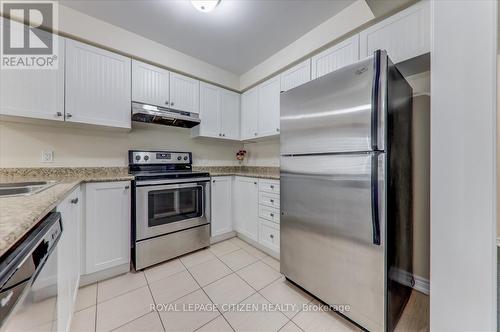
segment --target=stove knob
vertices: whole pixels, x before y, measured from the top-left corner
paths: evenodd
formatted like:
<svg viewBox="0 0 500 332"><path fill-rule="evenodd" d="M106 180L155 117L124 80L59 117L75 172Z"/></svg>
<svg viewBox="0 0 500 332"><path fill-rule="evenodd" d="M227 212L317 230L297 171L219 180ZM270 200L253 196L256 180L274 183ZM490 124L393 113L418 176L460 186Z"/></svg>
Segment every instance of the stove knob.
<svg viewBox="0 0 500 332"><path fill-rule="evenodd" d="M140 155L136 155L135 158L136 161L139 161L141 159Z"/></svg>
<svg viewBox="0 0 500 332"><path fill-rule="evenodd" d="M178 160L180 161L182 158L181 156L178 156L177 159Z"/></svg>
<svg viewBox="0 0 500 332"><path fill-rule="evenodd" d="M183 158L186 162L188 159L188 157L186 156Z"/></svg>
<svg viewBox="0 0 500 332"><path fill-rule="evenodd" d="M147 161L149 160L149 156L145 155L147 156L144 156L144 160Z"/></svg>

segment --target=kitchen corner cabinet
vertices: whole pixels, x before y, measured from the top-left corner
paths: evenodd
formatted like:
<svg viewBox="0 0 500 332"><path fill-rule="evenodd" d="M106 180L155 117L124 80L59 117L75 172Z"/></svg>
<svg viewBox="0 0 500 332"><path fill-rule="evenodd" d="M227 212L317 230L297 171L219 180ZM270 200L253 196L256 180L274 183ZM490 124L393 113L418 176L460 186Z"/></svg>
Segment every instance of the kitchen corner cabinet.
<svg viewBox="0 0 500 332"><path fill-rule="evenodd" d="M259 197L258 179L245 177L235 177L234 182L234 193L233 197L234 201L233 205L234 209L233 213L235 224L235 230L254 241L258 242L259 238L259 230L258 225L259 221L258 210L258 195Z"/></svg>
<svg viewBox="0 0 500 332"><path fill-rule="evenodd" d="M129 264L130 260L130 231L131 227L130 214L130 181L122 181L120 182L111 182L85 183L85 223L83 231L84 235L84 274L90 274L124 264Z"/></svg>
<svg viewBox="0 0 500 332"><path fill-rule="evenodd" d="M72 40L66 39L66 70L65 87L66 91L65 102L65 120L69 122L83 123L113 127L131 128L131 113L130 109L131 97L131 60L124 56Z"/></svg>
<svg viewBox="0 0 500 332"><path fill-rule="evenodd" d="M216 177L212 177L211 190L211 235L212 237L224 234L233 231L232 222L232 176L218 176Z"/></svg>
<svg viewBox="0 0 500 332"><path fill-rule="evenodd" d="M199 97L200 81L175 73L171 72L170 75L169 86L170 84L170 108L193 113L199 113Z"/></svg>
<svg viewBox="0 0 500 332"><path fill-rule="evenodd" d="M69 331L71 319L79 285L80 276L81 238L82 206L82 198L79 186L61 202L57 207L57 211L61 213L61 217L63 230L58 246L57 256L59 269L57 269L58 277L58 331Z"/></svg>
<svg viewBox="0 0 500 332"><path fill-rule="evenodd" d="M205 137L220 138L236 140L240 140L240 95L222 88L209 84L200 82L200 125L193 128L191 133L195 137Z"/></svg>
<svg viewBox="0 0 500 332"><path fill-rule="evenodd" d="M431 35L430 28L430 5L429 1L420 1L414 5L368 28L360 33L360 53L361 59L368 56L378 49L385 49L393 62L396 63L430 52L430 39Z"/></svg>
<svg viewBox="0 0 500 332"><path fill-rule="evenodd" d="M141 62L140 61L132 60L132 101L156 106L169 107L170 103L169 97L170 95L169 84L170 74L167 70Z"/></svg>
<svg viewBox="0 0 500 332"><path fill-rule="evenodd" d="M246 140L250 139L257 138L258 134L258 117L259 97L259 93L258 86L249 90L242 94L241 99L241 139Z"/></svg>
<svg viewBox="0 0 500 332"><path fill-rule="evenodd" d="M280 75L280 81L281 91L284 92L308 82L311 80L311 58L304 61L287 70Z"/></svg>
<svg viewBox="0 0 500 332"><path fill-rule="evenodd" d="M312 79L315 79L332 72L340 68L353 63L359 60L359 35L355 35L347 39L320 53L312 57L311 62L311 75Z"/></svg>
<svg viewBox="0 0 500 332"><path fill-rule="evenodd" d="M258 129L259 127L258 133L260 137L275 135L279 135L280 119L280 76L276 76L259 85Z"/></svg>
<svg viewBox="0 0 500 332"><path fill-rule="evenodd" d="M42 119L64 121L64 77L65 59L64 55L65 39L61 37L56 37L58 41L59 52L58 69L30 70L2 69L0 75L0 114L2 115ZM0 17L0 24L5 20Z"/></svg>

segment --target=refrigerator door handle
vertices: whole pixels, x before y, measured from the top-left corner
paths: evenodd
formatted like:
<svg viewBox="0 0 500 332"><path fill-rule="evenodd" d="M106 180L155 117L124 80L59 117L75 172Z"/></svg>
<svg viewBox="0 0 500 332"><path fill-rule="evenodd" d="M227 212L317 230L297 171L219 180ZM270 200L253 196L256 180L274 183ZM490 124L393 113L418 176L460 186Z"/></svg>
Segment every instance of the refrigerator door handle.
<svg viewBox="0 0 500 332"><path fill-rule="evenodd" d="M379 165L378 167L379 152L373 152L371 158L371 200L372 224L373 240L373 244L380 245L380 228L379 189L378 171Z"/></svg>

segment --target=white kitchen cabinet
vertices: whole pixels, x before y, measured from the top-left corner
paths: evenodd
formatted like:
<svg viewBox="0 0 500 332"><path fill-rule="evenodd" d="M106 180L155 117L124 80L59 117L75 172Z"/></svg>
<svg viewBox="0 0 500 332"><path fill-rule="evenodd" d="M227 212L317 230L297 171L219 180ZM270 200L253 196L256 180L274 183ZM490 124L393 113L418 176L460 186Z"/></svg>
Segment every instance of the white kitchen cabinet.
<svg viewBox="0 0 500 332"><path fill-rule="evenodd" d="M258 226L259 222L258 211L258 179L246 177L235 177L234 182L234 193L233 198L234 202L233 207L233 212L235 223L235 230L252 240L257 242L259 238L259 231Z"/></svg>
<svg viewBox="0 0 500 332"><path fill-rule="evenodd" d="M242 94L241 99L241 139L244 140L255 138L257 138L258 134L258 129L259 121L258 123L259 103L259 91L258 86L254 88L249 90Z"/></svg>
<svg viewBox="0 0 500 332"><path fill-rule="evenodd" d="M280 76L276 76L259 85L259 96L258 119L258 136L261 137L279 134L280 120Z"/></svg>
<svg viewBox="0 0 500 332"><path fill-rule="evenodd" d="M359 60L359 35L355 35L347 39L320 53L312 57L311 62L311 76L313 80L334 71L335 70L353 63Z"/></svg>
<svg viewBox="0 0 500 332"><path fill-rule="evenodd" d="M130 181L122 181L118 182L85 183L85 215L84 238L85 274L93 273L125 264L129 264L130 260L130 232L131 228L130 213Z"/></svg>
<svg viewBox="0 0 500 332"><path fill-rule="evenodd" d="M430 6L429 1L420 1L414 5L368 28L360 33L360 54L361 58L369 56L377 49L385 49L393 62L396 63L430 52L430 40L431 36L430 29Z"/></svg>
<svg viewBox="0 0 500 332"><path fill-rule="evenodd" d="M311 79L311 59L308 59L281 73L280 78L281 91L286 91L301 85L310 81Z"/></svg>
<svg viewBox="0 0 500 332"><path fill-rule="evenodd" d="M186 76L171 72L170 75L170 108L188 112L199 113L199 108L200 102L199 98L200 82L197 80L190 78Z"/></svg>
<svg viewBox="0 0 500 332"><path fill-rule="evenodd" d="M66 121L116 127L131 128L131 60L124 56L69 39L67 39L66 44L65 115Z"/></svg>
<svg viewBox="0 0 500 332"><path fill-rule="evenodd" d="M220 131L225 139L240 140L240 94L238 93L223 89L220 89L220 115L221 113Z"/></svg>
<svg viewBox="0 0 500 332"><path fill-rule="evenodd" d="M71 323L71 319L79 285L80 275L81 237L82 200L80 188L78 187L70 194L57 206L57 211L61 212L62 227L63 231L57 247L58 270L58 331L68 331Z"/></svg>
<svg viewBox="0 0 500 332"><path fill-rule="evenodd" d="M277 254L279 254L280 250L280 230L278 225L272 222L266 220L260 219L259 224L259 242L262 246L266 247L271 250Z"/></svg>
<svg viewBox="0 0 500 332"><path fill-rule="evenodd" d="M232 222L232 176L218 176L216 177L212 177L211 190L211 235L212 237L224 234L233 231Z"/></svg>
<svg viewBox="0 0 500 332"><path fill-rule="evenodd" d="M236 140L240 140L240 95L237 93L206 83L200 82L200 116L201 124L192 129L192 135L196 137L205 137L220 138Z"/></svg>
<svg viewBox="0 0 500 332"><path fill-rule="evenodd" d="M169 85L169 71L158 67L141 62L136 60L132 60L132 101L156 106L169 107L170 103L169 98L170 94Z"/></svg>
<svg viewBox="0 0 500 332"><path fill-rule="evenodd" d="M65 62L64 51L65 39L57 36L59 48L58 69L33 70L29 69L24 70L18 69L2 69L0 75L0 114L3 115L62 121L64 120L64 60ZM0 24L2 24L2 18L0 18Z"/></svg>

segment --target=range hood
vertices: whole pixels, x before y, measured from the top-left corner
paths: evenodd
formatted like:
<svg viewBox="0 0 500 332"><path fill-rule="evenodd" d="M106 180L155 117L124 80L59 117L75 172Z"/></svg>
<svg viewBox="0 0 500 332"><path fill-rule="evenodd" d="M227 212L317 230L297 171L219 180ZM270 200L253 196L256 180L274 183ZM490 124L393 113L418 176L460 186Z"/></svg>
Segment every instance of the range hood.
<svg viewBox="0 0 500 332"><path fill-rule="evenodd" d="M161 107L155 106L134 102L132 102L132 121L157 124L187 128L191 128L201 123L198 114Z"/></svg>

